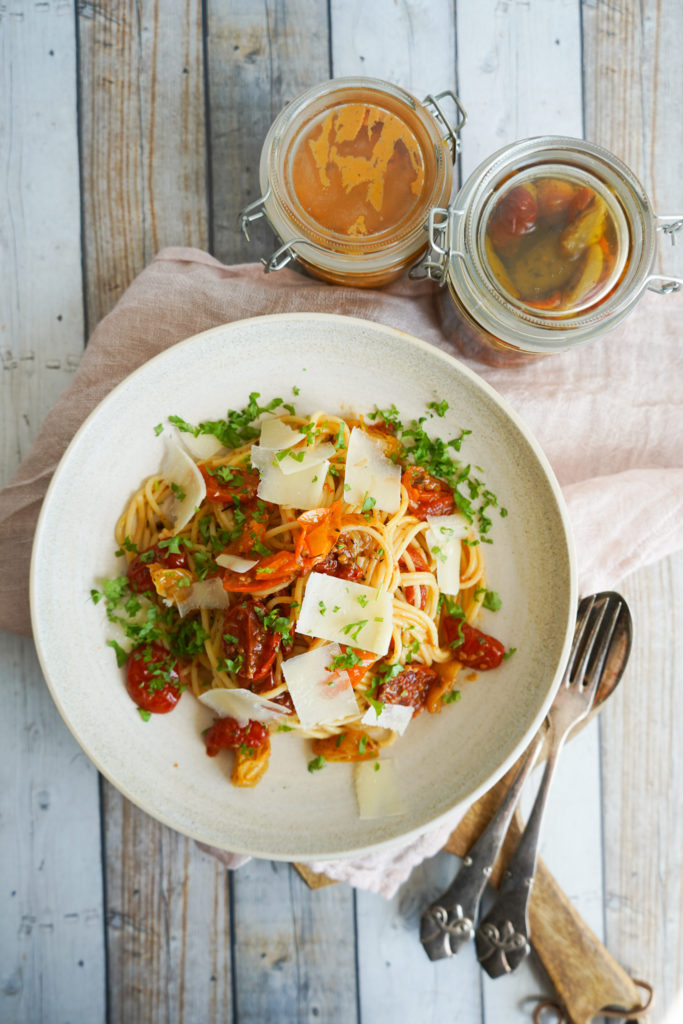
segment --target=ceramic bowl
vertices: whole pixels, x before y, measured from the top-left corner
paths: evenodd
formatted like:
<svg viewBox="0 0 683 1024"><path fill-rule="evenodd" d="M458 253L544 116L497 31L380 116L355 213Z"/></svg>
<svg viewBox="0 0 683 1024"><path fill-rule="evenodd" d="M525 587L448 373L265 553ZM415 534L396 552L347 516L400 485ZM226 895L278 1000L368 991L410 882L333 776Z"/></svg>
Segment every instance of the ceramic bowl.
<svg viewBox="0 0 683 1024"><path fill-rule="evenodd" d="M406 841L451 815L453 820L507 770L537 731L551 702L569 649L577 601L576 577L569 526L560 490L542 451L516 413L485 382L458 361L410 335L367 321L332 315L292 314L239 321L194 336L149 361L112 391L81 426L54 475L39 520L32 559L31 590L33 632L47 684L68 727L96 767L133 803L174 829L220 848L267 858L299 861L347 856ZM263 402L277 395L296 403L297 411L363 412L396 404L404 420L423 415L427 402L447 400L450 408L438 425L446 438L471 429L460 458L481 468L486 483L509 512L504 519L493 512L492 543L486 546L487 583L503 599L500 611L484 613L481 625L516 652L498 669L461 684L462 699L435 715L421 714L390 750L401 799L401 814L370 819L359 818L351 764L331 764L309 773L310 744L292 734L274 734L269 771L254 790L230 785L231 755L207 758L200 733L211 721L211 713L187 693L173 712L143 723L129 698L107 638L111 635L105 612L89 595L100 579L121 573L113 533L118 516L140 481L160 468L164 439L153 428L174 413L192 422L224 416L227 408L241 408L255 390Z"/></svg>

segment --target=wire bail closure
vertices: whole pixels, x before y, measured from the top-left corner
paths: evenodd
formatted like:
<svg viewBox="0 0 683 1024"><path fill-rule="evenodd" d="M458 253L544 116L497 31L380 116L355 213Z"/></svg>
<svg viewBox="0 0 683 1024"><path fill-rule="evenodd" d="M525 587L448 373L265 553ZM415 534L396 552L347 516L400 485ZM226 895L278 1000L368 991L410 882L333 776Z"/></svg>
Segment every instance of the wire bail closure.
<svg viewBox="0 0 683 1024"><path fill-rule="evenodd" d="M683 278L671 277L660 274L654 274L647 277L646 288L658 294L668 294L679 291L683 285ZM656 220L656 230L668 236L673 247L677 244L677 234L683 227L683 215L657 215ZM652 281L661 281L661 284L653 286Z"/></svg>
<svg viewBox="0 0 683 1024"><path fill-rule="evenodd" d="M436 121L445 127L446 133L443 137L443 141L448 141L451 149L452 158L454 163L461 146L458 134L467 122L467 114L455 93L451 90L445 90L434 95L429 93L423 100L423 106L431 110ZM447 97L452 100L456 108L458 116L455 125L451 124L438 101Z"/></svg>
<svg viewBox="0 0 683 1024"><path fill-rule="evenodd" d="M452 208L434 207L429 212L426 228L428 233L429 243L429 250L425 257L409 272L410 279L421 279L428 278L436 281L442 286L447 279L448 268L452 259L457 258L466 259L465 254L455 248L454 241L456 230L456 219L464 214L465 210L457 210Z"/></svg>

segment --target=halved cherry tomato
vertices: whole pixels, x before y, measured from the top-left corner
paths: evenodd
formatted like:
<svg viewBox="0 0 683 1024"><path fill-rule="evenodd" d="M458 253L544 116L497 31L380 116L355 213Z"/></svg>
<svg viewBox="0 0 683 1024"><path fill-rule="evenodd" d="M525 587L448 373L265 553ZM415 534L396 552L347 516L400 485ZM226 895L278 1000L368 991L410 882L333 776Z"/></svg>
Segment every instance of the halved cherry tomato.
<svg viewBox="0 0 683 1024"><path fill-rule="evenodd" d="M159 644L153 643L135 648L128 657L126 668L126 688L129 695L140 709L156 714L162 714L170 712L180 700L179 677L176 663L168 650Z"/></svg>
<svg viewBox="0 0 683 1024"><path fill-rule="evenodd" d="M235 674L251 683L262 680L269 676L282 641L282 634L266 629L263 621L267 613L265 605L260 601L249 598L227 610L224 620L223 640L226 657L239 664Z"/></svg>
<svg viewBox="0 0 683 1024"><path fill-rule="evenodd" d="M495 248L502 252L516 244L519 238L533 231L536 225L537 215L537 201L530 188L520 185L507 192L497 203L489 220L488 231Z"/></svg>
<svg viewBox="0 0 683 1024"><path fill-rule="evenodd" d="M240 507L245 516L244 522L240 536L229 544L225 551L230 554L243 555L249 554L257 543L262 543L262 537L267 528L267 518L271 507L269 503L253 502Z"/></svg>
<svg viewBox="0 0 683 1024"><path fill-rule="evenodd" d="M325 558L339 538L342 512L341 501L335 501L332 505L326 508L316 508L303 513L296 519L302 528L295 546L295 554L297 558L304 556L319 558Z"/></svg>
<svg viewBox="0 0 683 1024"><path fill-rule="evenodd" d="M204 734L207 756L216 756L222 749L235 749L244 747L252 751L257 751L268 743L268 730L262 723L251 720L244 726L240 726L236 719L229 717L216 719L211 727Z"/></svg>
<svg viewBox="0 0 683 1024"><path fill-rule="evenodd" d="M198 466L206 484L206 496L208 500L214 503L230 506L234 505L236 498L238 503L251 501L255 498L260 478L258 473L250 471L243 467L218 467L210 470L205 464Z"/></svg>
<svg viewBox="0 0 683 1024"><path fill-rule="evenodd" d="M137 593L152 591L156 590L149 571L149 565L153 563L169 568L187 568L187 559L185 549L181 548L177 553L171 552L168 547L157 544L137 554L128 566L126 574L128 578L130 589Z"/></svg>
<svg viewBox="0 0 683 1024"><path fill-rule="evenodd" d="M443 620L443 628L446 640L453 648L454 658L463 664L474 669L482 671L493 669L499 666L505 653L504 645L493 637L473 627L461 619L446 615Z"/></svg>
<svg viewBox="0 0 683 1024"><path fill-rule="evenodd" d="M308 568L306 560L297 561L295 553L287 551L279 551L260 559L258 563L246 573L235 573L229 570L225 574L223 578L223 587L229 592L245 593L258 592L288 583L302 571Z"/></svg>
<svg viewBox="0 0 683 1024"><path fill-rule="evenodd" d="M343 535L337 542L333 549L320 561L315 565L313 571L345 580L358 581L363 578L363 571L356 562L349 541Z"/></svg>
<svg viewBox="0 0 683 1024"><path fill-rule="evenodd" d="M375 695L377 699L386 703L413 707L414 715L419 713L427 702L429 691L432 686L441 686L441 680L436 670L431 667L417 663L408 666L399 674L380 685Z"/></svg>
<svg viewBox="0 0 683 1024"><path fill-rule="evenodd" d="M367 734L355 729L349 729L338 735L312 740L312 751L317 756L322 755L328 761L358 761L374 759L379 755L379 743Z"/></svg>
<svg viewBox="0 0 683 1024"><path fill-rule="evenodd" d="M455 505L455 501L452 489L446 482L433 476L419 466L409 466L403 474L402 482L408 493L408 512L419 519L425 519L429 515L447 515L453 512Z"/></svg>

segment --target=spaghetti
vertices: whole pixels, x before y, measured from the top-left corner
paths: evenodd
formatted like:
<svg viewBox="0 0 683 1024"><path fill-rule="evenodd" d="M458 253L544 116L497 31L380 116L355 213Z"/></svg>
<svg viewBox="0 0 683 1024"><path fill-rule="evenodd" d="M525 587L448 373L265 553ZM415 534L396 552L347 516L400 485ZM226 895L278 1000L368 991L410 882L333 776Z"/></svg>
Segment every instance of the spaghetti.
<svg viewBox="0 0 683 1024"><path fill-rule="evenodd" d="M445 443L424 430L428 416L404 426L394 408L351 420L320 411L304 417L278 399L261 408L253 394L247 408L222 420L193 426L175 417L169 418L194 453L146 480L130 500L114 531L127 565L126 575L106 582L92 597L106 599L108 617L124 629L128 649L111 640L126 674L127 689L143 717L172 710L185 688L219 713L204 736L208 754L234 749L233 783L256 785L268 765L271 730L293 731L312 740L311 770L330 760L364 760L375 756L424 708L433 713L460 696L455 684L463 666L479 671L497 667L506 652L502 644L473 626L484 603L494 610L499 600L487 587L482 553L496 497L455 457L467 432ZM179 516L188 481L200 491L188 515ZM208 438L214 451L199 457L194 442ZM431 416L443 416L447 403L431 403Z"/></svg>

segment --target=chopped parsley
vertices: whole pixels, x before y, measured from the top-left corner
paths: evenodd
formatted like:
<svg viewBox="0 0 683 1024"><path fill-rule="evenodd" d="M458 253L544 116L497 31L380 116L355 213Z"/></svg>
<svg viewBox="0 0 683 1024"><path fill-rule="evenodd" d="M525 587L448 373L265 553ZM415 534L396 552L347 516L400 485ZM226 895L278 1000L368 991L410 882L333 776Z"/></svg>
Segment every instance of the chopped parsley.
<svg viewBox="0 0 683 1024"><path fill-rule="evenodd" d="M307 767L309 772L312 773L316 771L321 770L324 766L326 762L324 755L318 755L309 762Z"/></svg>
<svg viewBox="0 0 683 1024"><path fill-rule="evenodd" d="M357 641L360 631L367 625L369 620L365 619L366 620L358 620L357 622L349 623L342 627L342 632L346 635L350 636L354 641Z"/></svg>
<svg viewBox="0 0 683 1024"><path fill-rule="evenodd" d="M502 605L502 600L497 592L482 587L476 589L474 596L477 600L483 593L483 607L491 611L498 611Z"/></svg>
<svg viewBox="0 0 683 1024"><path fill-rule="evenodd" d="M441 699L442 703L447 704L457 702L461 700L461 694L460 690L453 690L449 692L442 695Z"/></svg>

